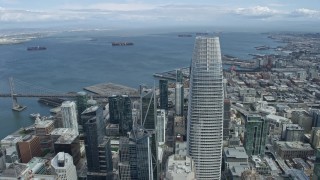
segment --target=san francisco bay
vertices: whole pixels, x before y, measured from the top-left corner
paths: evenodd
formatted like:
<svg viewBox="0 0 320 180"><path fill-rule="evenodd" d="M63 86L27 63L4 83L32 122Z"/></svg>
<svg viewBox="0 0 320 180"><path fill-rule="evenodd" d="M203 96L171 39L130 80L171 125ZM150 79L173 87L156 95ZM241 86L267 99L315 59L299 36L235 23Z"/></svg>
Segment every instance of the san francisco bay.
<svg viewBox="0 0 320 180"><path fill-rule="evenodd" d="M181 67L185 67L190 65L194 43L194 37L177 37L178 33L131 35L128 33L120 35L109 35L107 31L85 31L81 32L63 32L36 38L30 41L19 44L5 45L0 45L0 92L9 93L8 78L11 77L27 82L33 85L64 92L74 92L82 90L83 87L104 82L111 82L137 88L139 84L144 84L153 85L154 80L152 75L157 72L161 72L175 69ZM0 139L21 127L29 126L34 122L29 118L29 114L37 112L43 115L49 115L49 108L38 103L36 98L19 98L18 102L29 107L24 112L15 112L11 110L12 102L10 98L0 98ZM268 38L266 34L254 33L230 33L220 33L222 53L245 59L252 58L247 54L268 53L272 53L272 51L258 51L253 47L264 45L275 47L280 44ZM134 46L113 47L110 43L114 41L123 41L134 42ZM38 51L27 51L26 49L31 46L45 46L48 50ZM33 89L30 88L17 85L16 91L23 92Z"/></svg>

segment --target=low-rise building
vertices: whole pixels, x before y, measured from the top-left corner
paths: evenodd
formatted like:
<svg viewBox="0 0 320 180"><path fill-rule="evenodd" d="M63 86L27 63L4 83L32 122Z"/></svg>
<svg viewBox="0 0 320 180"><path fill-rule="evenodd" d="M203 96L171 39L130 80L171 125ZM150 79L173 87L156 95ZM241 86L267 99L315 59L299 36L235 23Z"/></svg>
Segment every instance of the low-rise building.
<svg viewBox="0 0 320 180"><path fill-rule="evenodd" d="M276 152L281 158L285 159L300 158L305 159L310 156L313 156L314 154L314 150L311 146L311 145L307 143L303 143L298 141L289 142L283 141L277 141L279 142L275 142L275 148Z"/></svg>
<svg viewBox="0 0 320 180"><path fill-rule="evenodd" d="M269 121L269 134L272 135L281 135L283 128L284 124L291 124L291 120L287 118L280 116L278 116L273 114L269 114L266 116L266 120Z"/></svg>
<svg viewBox="0 0 320 180"><path fill-rule="evenodd" d="M271 169L268 164L259 157L254 155L254 156L251 157L251 160L252 166L255 170L257 172L262 175L271 175Z"/></svg>
<svg viewBox="0 0 320 180"><path fill-rule="evenodd" d="M174 155L169 156L167 164L166 171L165 180L195 180L196 178L195 165L191 157L187 156L183 156L174 154Z"/></svg>

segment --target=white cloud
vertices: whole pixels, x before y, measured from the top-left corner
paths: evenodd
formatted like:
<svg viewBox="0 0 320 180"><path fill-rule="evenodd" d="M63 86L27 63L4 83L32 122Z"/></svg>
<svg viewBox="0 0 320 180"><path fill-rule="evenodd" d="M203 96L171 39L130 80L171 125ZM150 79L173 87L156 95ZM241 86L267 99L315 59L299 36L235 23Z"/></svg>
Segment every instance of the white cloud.
<svg viewBox="0 0 320 180"><path fill-rule="evenodd" d="M281 8L281 4L272 4L268 6L240 7L242 8L235 7L233 8L221 5L220 6L209 4L166 3L143 3L132 1L127 1L127 3L106 3L90 4L86 6L82 4L63 4L58 8L47 11L31 11L16 9L6 9L0 6L0 22L32 22L82 20L102 20L107 23L109 22L126 23L144 22L153 23L171 23L200 24L208 24L217 22L232 23L243 20L244 21L248 19L267 19L271 21L278 20L285 20L294 17L307 17L316 18L320 17L320 11L308 9L298 9L294 11L284 10Z"/></svg>
<svg viewBox="0 0 320 180"><path fill-rule="evenodd" d="M0 21L7 22L24 22L43 21L62 21L76 19L83 19L83 17L78 15L74 13L66 12L42 12L38 11L20 10L15 10L0 8Z"/></svg>
<svg viewBox="0 0 320 180"><path fill-rule="evenodd" d="M303 8L299 8L301 9L297 9L292 12L291 13L292 16L297 17L303 17L320 18L320 12L319 10L315 10Z"/></svg>
<svg viewBox="0 0 320 180"><path fill-rule="evenodd" d="M264 6L254 6L256 7L242 8L238 8L234 10L234 12L237 16L238 15L255 18L267 18L282 14L284 13L274 9L272 9L268 7Z"/></svg>

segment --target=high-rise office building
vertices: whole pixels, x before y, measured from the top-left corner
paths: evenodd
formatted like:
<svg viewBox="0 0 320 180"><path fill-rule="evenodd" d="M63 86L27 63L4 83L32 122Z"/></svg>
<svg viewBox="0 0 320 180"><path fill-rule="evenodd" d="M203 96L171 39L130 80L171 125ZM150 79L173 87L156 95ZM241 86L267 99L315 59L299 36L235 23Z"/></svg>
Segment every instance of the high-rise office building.
<svg viewBox="0 0 320 180"><path fill-rule="evenodd" d="M153 177L154 179L158 179L159 166L158 165L158 152L157 154L158 148L157 144L156 129L156 107L155 94L155 90L153 89L140 88L141 104L141 125L148 131L151 136L150 138L151 148L152 157Z"/></svg>
<svg viewBox="0 0 320 180"><path fill-rule="evenodd" d="M102 107L98 106L93 106L86 109L82 114L81 118L83 121L85 141L85 145L87 161L87 170L88 168L87 177L88 180L100 180L113 177L112 170L113 170L111 149L110 142L110 138L106 138L106 128L104 120L102 111Z"/></svg>
<svg viewBox="0 0 320 180"><path fill-rule="evenodd" d="M177 69L176 72L176 82L179 83L183 83L183 74L181 69Z"/></svg>
<svg viewBox="0 0 320 180"><path fill-rule="evenodd" d="M78 135L72 131L68 131L70 132L63 133L54 143L54 149L55 153L63 152L67 153L71 155L73 159L73 163L76 165L77 165L80 159L80 146L79 135ZM63 129L65 128L60 128Z"/></svg>
<svg viewBox="0 0 320 180"><path fill-rule="evenodd" d="M155 128L155 115L156 109L155 98L155 94L153 89L144 89L141 93L141 125L147 130L154 130Z"/></svg>
<svg viewBox="0 0 320 180"><path fill-rule="evenodd" d="M184 111L183 112L184 106L184 89L182 84L177 82L176 84L175 91L175 111L176 115L181 116L182 116Z"/></svg>
<svg viewBox="0 0 320 180"><path fill-rule="evenodd" d="M245 126L244 141L244 146L248 155L250 156L255 155L259 155L264 156L266 140L267 135L268 125L267 121L264 119L259 115L255 115L251 114L253 115L248 115L246 118Z"/></svg>
<svg viewBox="0 0 320 180"><path fill-rule="evenodd" d="M75 130L75 132L78 132L78 123L77 112L76 103L71 101L64 101L61 106L61 110L63 126L65 128L71 128Z"/></svg>
<svg viewBox="0 0 320 180"><path fill-rule="evenodd" d="M196 175L198 179L221 179L222 136L223 122L223 101L224 97L223 92L223 81L222 64L219 39L218 37L200 37L196 37L191 67L190 82L190 88L188 110L188 125L187 130L188 152L194 161L196 168Z"/></svg>
<svg viewBox="0 0 320 180"><path fill-rule="evenodd" d="M135 127L130 133L127 137L120 137L119 148L119 176L120 180L128 180L133 179L140 180L149 180L153 179L153 170L152 166L150 136L149 132L139 127Z"/></svg>
<svg viewBox="0 0 320 180"><path fill-rule="evenodd" d="M81 91L77 93L76 100L77 114L78 116L76 117L80 118L81 117L81 113L88 107L87 100L88 102L88 96L86 92L82 91ZM82 125L80 120L79 123L80 124Z"/></svg>
<svg viewBox="0 0 320 180"><path fill-rule="evenodd" d="M53 171L58 175L58 179L61 180L66 180L77 179L77 174L75 165L73 164L73 160L72 156L67 153L61 152L59 152L51 161L51 166Z"/></svg>
<svg viewBox="0 0 320 180"><path fill-rule="evenodd" d="M168 110L168 81L166 80L159 80L159 84L160 96L160 109Z"/></svg>
<svg viewBox="0 0 320 180"><path fill-rule="evenodd" d="M126 134L132 130L133 121L132 120L132 113L131 102L130 98L126 95L119 95L117 96L115 95L108 98L109 100L109 105L110 123L113 124L119 124L119 133L121 136L125 136Z"/></svg>
<svg viewBox="0 0 320 180"><path fill-rule="evenodd" d="M157 112L157 121L156 132L158 144L164 144L165 142L165 136L167 120L166 114L166 110L162 109L158 109Z"/></svg>

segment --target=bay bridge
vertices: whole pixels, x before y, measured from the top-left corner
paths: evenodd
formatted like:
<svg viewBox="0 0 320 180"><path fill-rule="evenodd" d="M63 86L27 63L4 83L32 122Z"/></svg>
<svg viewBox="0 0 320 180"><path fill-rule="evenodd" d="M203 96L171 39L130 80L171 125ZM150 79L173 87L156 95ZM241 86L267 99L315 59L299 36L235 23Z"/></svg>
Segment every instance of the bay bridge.
<svg viewBox="0 0 320 180"><path fill-rule="evenodd" d="M12 100L12 110L19 111L23 111L26 107L27 106L20 105L18 102L18 97L29 98L64 98L73 99L79 96L77 93L67 93L50 89L34 85L30 83L10 77L9 80L9 86L10 92L4 92L0 91L0 98L11 98ZM97 94L90 94L89 96L93 98L94 99L106 99L111 96L116 94L113 92L107 92L109 93ZM136 95L129 96L131 95L127 95L132 99L137 99L141 97ZM116 95L124 95L127 93L119 91Z"/></svg>

